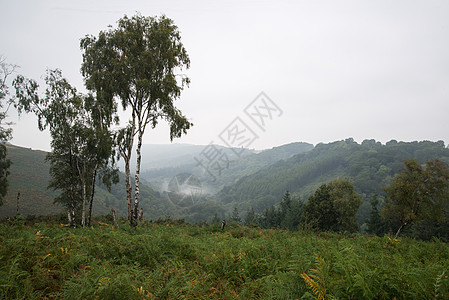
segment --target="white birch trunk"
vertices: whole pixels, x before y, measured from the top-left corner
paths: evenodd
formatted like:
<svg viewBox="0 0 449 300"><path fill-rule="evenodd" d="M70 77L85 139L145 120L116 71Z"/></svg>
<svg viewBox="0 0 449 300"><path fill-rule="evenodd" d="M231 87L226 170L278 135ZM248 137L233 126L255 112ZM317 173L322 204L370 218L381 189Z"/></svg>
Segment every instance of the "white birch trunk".
<svg viewBox="0 0 449 300"><path fill-rule="evenodd" d="M83 171L78 167L79 174L82 187L82 209L81 224L83 228L84 228L86 224L85 220L86 204L86 184L84 176L85 172L85 167L86 169L85 163L83 163Z"/></svg>
<svg viewBox="0 0 449 300"><path fill-rule="evenodd" d="M92 212L93 203L95 192L95 187L96 177L98 166L98 162L95 166L92 176L91 194L89 206L89 210L87 222L87 226L90 226L91 222Z"/></svg>
<svg viewBox="0 0 449 300"><path fill-rule="evenodd" d="M140 174L141 156L141 152L142 140L143 132L139 130L138 135L138 142L136 150L137 158L136 168L135 179L135 189L134 210L134 220L138 220L139 204L140 188L139 190L140 182Z"/></svg>

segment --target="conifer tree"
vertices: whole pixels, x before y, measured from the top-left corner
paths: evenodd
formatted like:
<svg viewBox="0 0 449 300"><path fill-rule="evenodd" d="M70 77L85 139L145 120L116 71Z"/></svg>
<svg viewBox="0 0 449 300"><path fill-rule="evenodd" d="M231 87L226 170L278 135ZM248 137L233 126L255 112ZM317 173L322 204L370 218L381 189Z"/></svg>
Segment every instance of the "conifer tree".
<svg viewBox="0 0 449 300"><path fill-rule="evenodd" d="M231 215L230 222L232 224L239 224L241 223L241 219L239 215L239 211L238 210L237 205L234 205L233 211Z"/></svg>

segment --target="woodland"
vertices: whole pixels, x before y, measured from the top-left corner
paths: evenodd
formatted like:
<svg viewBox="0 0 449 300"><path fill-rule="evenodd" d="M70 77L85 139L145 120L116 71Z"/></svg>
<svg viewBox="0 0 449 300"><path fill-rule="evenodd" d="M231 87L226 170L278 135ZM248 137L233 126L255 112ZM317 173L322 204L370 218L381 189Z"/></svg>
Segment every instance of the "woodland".
<svg viewBox="0 0 449 300"><path fill-rule="evenodd" d="M187 133L193 125L175 104L191 80L180 71L190 68L190 60L176 25L167 16L147 17L137 14L131 17L124 16L116 24L96 35L87 35L79 42L83 58L81 68L87 93L81 93L65 79L61 70L46 70L43 89L37 81L16 73L16 67L1 57L0 119L0 299L45 298L78 299L110 298L115 299L332 299L346 298L367 299L449 299L449 148L441 141L423 141L405 142L393 140L383 144L371 138L358 143L351 138L315 146L304 142L293 143L261 151L246 149L237 157L230 158L217 179L200 172L192 159L200 151L193 146L170 164L161 164L156 168L145 168L144 134L162 122L168 122L170 141ZM37 128L51 133L51 151L47 153L8 144L13 133L7 119L9 107L15 107L19 113L32 113L38 118ZM181 174L190 174L202 192L194 195L175 191L163 189L164 182ZM129 119L119 120L118 107L129 112ZM220 147L219 152L231 154L235 149ZM118 160L124 164L121 172L117 164Z"/></svg>

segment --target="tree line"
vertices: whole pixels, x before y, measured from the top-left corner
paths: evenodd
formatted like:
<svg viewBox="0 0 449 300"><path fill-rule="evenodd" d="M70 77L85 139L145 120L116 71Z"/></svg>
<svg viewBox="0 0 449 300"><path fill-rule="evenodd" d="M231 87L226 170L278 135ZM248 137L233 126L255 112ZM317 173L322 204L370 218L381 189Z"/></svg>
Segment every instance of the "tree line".
<svg viewBox="0 0 449 300"><path fill-rule="evenodd" d="M356 218L357 211L361 204L360 196L354 190L354 186L347 179L336 179L319 187L314 194L309 197L307 202L302 202L300 198L292 195L289 191L286 191L279 204L271 206L260 213L255 213L251 206L248 210L245 218L242 223L249 226L255 225L265 229L272 228L279 228L289 230L295 230L302 229L322 231L349 232L354 232L359 230L359 226ZM239 219L236 218L237 212L237 207L234 207L234 211L230 217L231 222L237 223Z"/></svg>
<svg viewBox="0 0 449 300"><path fill-rule="evenodd" d="M389 233L397 238L408 228L410 237L426 238L423 232L428 232L426 237L437 236L447 239L449 236L449 165L437 159L430 160L424 165L419 164L416 159L411 159L404 162L404 165L394 177L390 185L383 187L386 195L381 204L377 194L372 194L370 215L366 222L366 232L379 235ZM346 179L336 179L319 187L313 194L309 196L306 202L302 202L299 197L293 196L287 191L278 205L274 205L259 213L255 213L252 207L249 208L243 223L238 215L238 210L236 206L229 218L231 222L259 226L263 228L280 228L290 230L303 229L321 231L346 232L356 232L360 230L356 215L362 203L359 194L355 192L353 184Z"/></svg>

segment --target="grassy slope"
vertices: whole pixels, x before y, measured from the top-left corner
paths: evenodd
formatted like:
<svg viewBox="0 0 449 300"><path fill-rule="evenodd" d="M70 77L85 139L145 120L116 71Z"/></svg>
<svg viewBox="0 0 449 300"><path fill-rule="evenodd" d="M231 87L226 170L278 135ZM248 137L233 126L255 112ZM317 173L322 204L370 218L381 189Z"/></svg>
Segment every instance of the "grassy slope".
<svg viewBox="0 0 449 300"><path fill-rule="evenodd" d="M309 284L315 285L321 294L326 294L326 298L365 299L447 299L449 295L449 280L447 276L449 265L449 247L440 241L422 242L408 239L392 240L387 237L374 237L359 235L348 236L304 233L229 226L222 232L214 225L203 227L162 222L158 224L148 223L133 229L122 224L118 230L104 223L96 223L92 228L72 229L56 224L14 225L0 222L0 299L31 298L47 297L69 299L232 299L313 299L314 293Z"/></svg>

